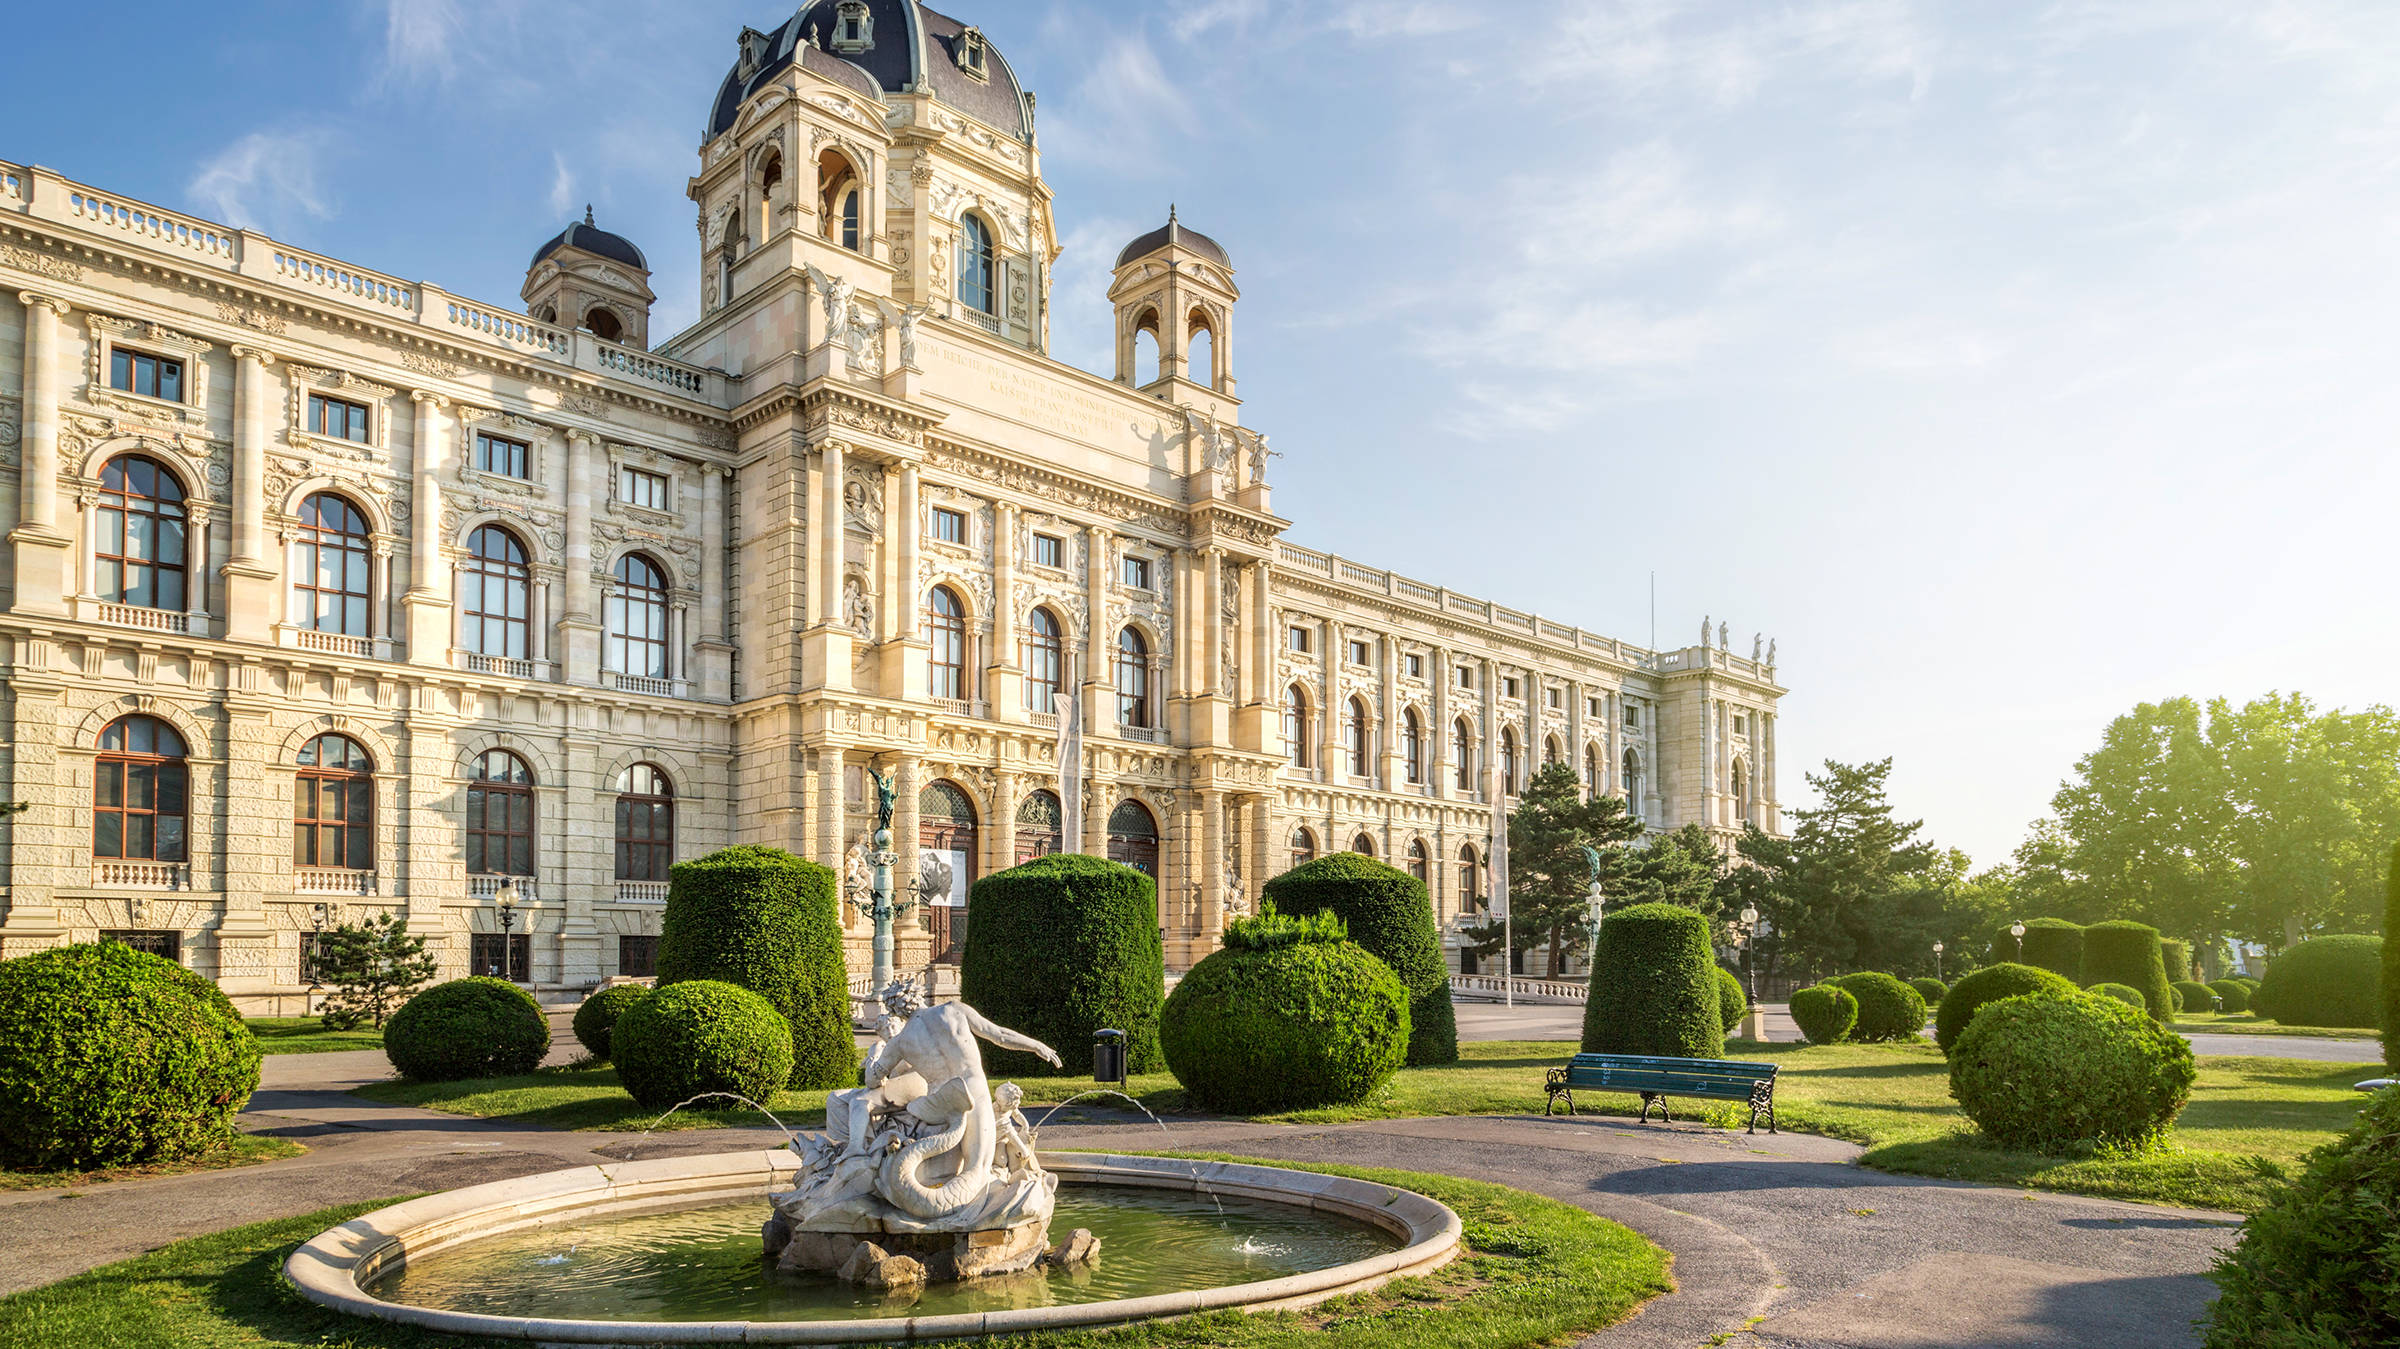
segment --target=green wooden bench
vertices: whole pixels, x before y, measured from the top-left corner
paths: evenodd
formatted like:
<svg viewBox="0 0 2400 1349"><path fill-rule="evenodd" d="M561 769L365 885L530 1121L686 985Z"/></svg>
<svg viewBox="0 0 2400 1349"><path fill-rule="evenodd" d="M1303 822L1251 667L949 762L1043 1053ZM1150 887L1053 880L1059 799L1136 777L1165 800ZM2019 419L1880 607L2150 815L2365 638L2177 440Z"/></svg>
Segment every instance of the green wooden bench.
<svg viewBox="0 0 2400 1349"><path fill-rule="evenodd" d="M1776 1132L1773 1093L1778 1064L1609 1054L1578 1053L1566 1067L1548 1069L1545 1115L1551 1114L1562 1097L1571 1117L1575 1112L1573 1093L1576 1089L1638 1093L1642 1100L1641 1120L1645 1121L1654 1102L1661 1111L1662 1122L1672 1122L1665 1097L1680 1096L1747 1101L1752 1134L1763 1114L1771 1134Z"/></svg>

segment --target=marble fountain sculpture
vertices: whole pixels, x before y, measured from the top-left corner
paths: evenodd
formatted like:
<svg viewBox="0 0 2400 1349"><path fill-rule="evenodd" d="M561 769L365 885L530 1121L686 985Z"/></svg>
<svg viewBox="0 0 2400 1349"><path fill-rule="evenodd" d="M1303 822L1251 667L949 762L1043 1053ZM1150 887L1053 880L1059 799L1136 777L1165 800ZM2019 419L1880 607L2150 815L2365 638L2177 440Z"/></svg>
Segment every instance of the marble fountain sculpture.
<svg viewBox="0 0 2400 1349"><path fill-rule="evenodd" d="M775 1212L761 1231L767 1254L783 1270L824 1272L867 1287L892 1288L1023 1272L1043 1261L1075 1265L1097 1255L1097 1240L1080 1228L1055 1249L1048 1238L1058 1178L1042 1166L1014 1083L992 1088L984 1072L977 1039L1060 1063L1052 1047L990 1021L960 1001L926 1007L911 978L891 983L880 996L885 1011L859 1087L830 1093L824 1133L796 1135L789 1146L800 1162L794 1188L770 1196Z"/></svg>

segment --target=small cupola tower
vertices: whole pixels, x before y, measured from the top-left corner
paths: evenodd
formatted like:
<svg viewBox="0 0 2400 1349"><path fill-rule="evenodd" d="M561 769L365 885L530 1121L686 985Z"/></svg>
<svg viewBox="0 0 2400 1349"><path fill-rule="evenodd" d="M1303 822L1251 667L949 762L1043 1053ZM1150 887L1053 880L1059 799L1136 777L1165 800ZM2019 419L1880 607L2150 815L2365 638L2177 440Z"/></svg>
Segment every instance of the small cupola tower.
<svg viewBox="0 0 2400 1349"><path fill-rule="evenodd" d="M1178 404L1238 402L1231 367L1231 314L1239 295L1228 254L1214 239L1181 225L1172 205L1167 225L1136 238L1118 256L1109 293L1116 313L1116 380ZM1156 342L1157 368L1154 375L1143 367L1141 338L1146 333Z"/></svg>
<svg viewBox="0 0 2400 1349"><path fill-rule="evenodd" d="M541 322L589 330L603 339L647 350L648 319L655 296L649 285L650 270L641 251L630 240L595 226L589 205L583 220L572 224L536 251L521 292L529 316Z"/></svg>

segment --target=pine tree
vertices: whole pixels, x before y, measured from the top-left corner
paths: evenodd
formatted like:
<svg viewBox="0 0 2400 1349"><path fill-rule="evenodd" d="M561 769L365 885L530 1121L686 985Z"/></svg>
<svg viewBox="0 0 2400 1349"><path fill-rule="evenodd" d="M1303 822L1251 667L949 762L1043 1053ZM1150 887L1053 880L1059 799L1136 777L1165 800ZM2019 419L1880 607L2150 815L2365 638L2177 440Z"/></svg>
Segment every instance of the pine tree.
<svg viewBox="0 0 2400 1349"><path fill-rule="evenodd" d="M1510 911L1518 950L1546 943L1554 978L1564 957L1579 953L1588 940L1590 865L1585 848L1601 853L1604 896L1616 902L1612 875L1623 875L1623 863L1612 859L1643 833L1643 825L1627 813L1622 799L1609 796L1584 797L1577 774L1568 764L1553 762L1538 770L1527 784L1509 818Z"/></svg>
<svg viewBox="0 0 2400 1349"><path fill-rule="evenodd" d="M1805 775L1820 796L1820 805L1792 812L1796 827L1788 839L1775 839L1753 828L1738 844L1742 856L1763 874L1743 879L1745 898L1758 907L1770 934L1761 945L1776 960L1793 959L1820 972L1911 969L1940 929L1944 897L1939 878L1943 856L1917 835L1922 823L1896 821L1884 790L1892 762L1888 760L1851 766L1828 760L1823 773Z"/></svg>
<svg viewBox="0 0 2400 1349"><path fill-rule="evenodd" d="M314 964L315 978L336 987L321 1013L327 1029L349 1029L370 1018L380 1030L389 1014L438 973L438 961L426 953L426 938L408 933L404 919L394 912L369 917L363 924L343 924L320 934Z"/></svg>

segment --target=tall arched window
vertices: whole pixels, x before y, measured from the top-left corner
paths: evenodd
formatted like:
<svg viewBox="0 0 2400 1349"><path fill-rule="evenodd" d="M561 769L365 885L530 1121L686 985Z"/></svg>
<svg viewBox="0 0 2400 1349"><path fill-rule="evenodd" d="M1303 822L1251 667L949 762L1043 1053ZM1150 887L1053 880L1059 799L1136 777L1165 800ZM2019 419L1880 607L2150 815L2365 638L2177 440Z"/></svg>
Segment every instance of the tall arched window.
<svg viewBox="0 0 2400 1349"><path fill-rule="evenodd" d="M1026 627L1021 658L1027 707L1047 714L1055 710L1054 697L1062 691L1064 675L1064 645L1059 621L1047 607L1032 610Z"/></svg>
<svg viewBox="0 0 2400 1349"><path fill-rule="evenodd" d="M1473 735L1468 722L1462 718L1453 724L1452 753L1456 788L1462 791L1472 791L1475 786L1475 773L1473 761Z"/></svg>
<svg viewBox="0 0 2400 1349"><path fill-rule="evenodd" d="M853 251L860 247L860 180L845 157L829 149L821 156L819 168L820 190L819 207L822 233L825 238Z"/></svg>
<svg viewBox="0 0 2400 1349"><path fill-rule="evenodd" d="M343 735L326 733L309 741L297 755L294 825L294 862L296 866L372 870L372 762L362 747Z"/></svg>
<svg viewBox="0 0 2400 1349"><path fill-rule="evenodd" d="M1149 654L1146 641L1138 630L1129 626L1120 631L1117 646L1115 673L1119 723L1125 727L1146 728L1151 726Z"/></svg>
<svg viewBox="0 0 2400 1349"><path fill-rule="evenodd" d="M1015 815L1015 861L1019 863L1058 852L1062 843L1062 803L1055 792L1045 788L1033 790L1020 804Z"/></svg>
<svg viewBox="0 0 2400 1349"><path fill-rule="evenodd" d="M1482 890L1480 857L1472 845L1461 845L1457 859L1460 912L1484 908L1486 897Z"/></svg>
<svg viewBox="0 0 2400 1349"><path fill-rule="evenodd" d="M1356 834L1351 842L1350 851L1357 854L1373 858L1376 854L1376 848L1373 838L1365 832Z"/></svg>
<svg viewBox="0 0 2400 1349"><path fill-rule="evenodd" d="M467 792L466 869L469 874L534 875L533 776L524 761L510 751L495 749L478 756L472 767Z"/></svg>
<svg viewBox="0 0 2400 1349"><path fill-rule="evenodd" d="M628 554L620 559L613 570L615 584L606 604L606 655L609 667L620 673L649 678L669 677L668 611L669 595L666 573L641 554Z"/></svg>
<svg viewBox="0 0 2400 1349"><path fill-rule="evenodd" d="M1429 857L1427 849L1422 839L1412 839L1408 845L1405 853L1406 869L1410 875L1421 883L1429 881Z"/></svg>
<svg viewBox="0 0 2400 1349"><path fill-rule="evenodd" d="M1371 743L1368 711L1362 699L1352 698L1349 702L1343 730L1345 748L1349 763L1349 771L1353 776L1364 777L1370 775Z"/></svg>
<svg viewBox="0 0 2400 1349"><path fill-rule="evenodd" d="M949 781L934 781L920 791L919 810L920 880L924 885L927 902L937 905L965 906L969 887L976 878L977 838L977 816L972 802L963 789Z"/></svg>
<svg viewBox="0 0 2400 1349"><path fill-rule="evenodd" d="M480 655L518 659L528 659L530 634L530 569L526 549L512 533L496 525L478 527L469 538L469 563L463 578L466 587L463 638L466 650Z"/></svg>
<svg viewBox="0 0 2400 1349"><path fill-rule="evenodd" d="M1623 752L1621 771L1621 782L1629 813L1636 819L1644 819L1642 776L1639 757L1635 749L1629 748Z"/></svg>
<svg viewBox="0 0 2400 1349"><path fill-rule="evenodd" d="M94 562L96 593L103 602L164 610L186 610L188 516L184 489L173 473L154 460L137 454L113 458L103 469L97 511Z"/></svg>
<svg viewBox="0 0 2400 1349"><path fill-rule="evenodd" d="M636 763L625 770L616 783L615 836L615 878L624 881L667 882L674 859L674 806L672 781L664 771L648 763Z"/></svg>
<svg viewBox="0 0 2400 1349"><path fill-rule="evenodd" d="M1305 769L1311 766L1311 741L1307 694L1299 684L1287 688L1282 711L1283 736L1287 757L1292 766Z"/></svg>
<svg viewBox="0 0 2400 1349"><path fill-rule="evenodd" d="M1413 785L1424 782L1424 740L1422 723L1415 708L1404 710L1402 729L1406 781Z"/></svg>
<svg viewBox="0 0 2400 1349"><path fill-rule="evenodd" d="M370 635L371 563L370 531L363 514L343 498L329 493L309 495L300 505L298 527L290 545L291 580L286 619L294 627L357 637Z"/></svg>
<svg viewBox="0 0 2400 1349"><path fill-rule="evenodd" d="M1317 852L1317 841L1312 831L1305 826L1297 826L1292 834L1290 843L1291 861L1295 867L1315 859Z"/></svg>
<svg viewBox="0 0 2400 1349"><path fill-rule="evenodd" d="M1501 789L1506 795L1518 792L1518 772L1519 764L1518 745L1513 728L1503 728L1501 739Z"/></svg>
<svg viewBox="0 0 2400 1349"><path fill-rule="evenodd" d="M1601 793L1603 786L1601 763L1601 753L1597 744L1588 745L1584 758L1584 776L1587 796L1596 798Z"/></svg>
<svg viewBox="0 0 2400 1349"><path fill-rule="evenodd" d="M1734 799L1737 822L1750 822L1752 815L1750 776L1744 763L1736 761L1731 768L1731 794Z"/></svg>
<svg viewBox="0 0 2400 1349"><path fill-rule="evenodd" d="M994 249L990 230L978 216L969 214L962 217L959 239L957 293L958 301L971 309L986 314L996 313L996 283Z"/></svg>
<svg viewBox="0 0 2400 1349"><path fill-rule="evenodd" d="M1159 835L1154 815L1138 801L1129 798L1119 803L1111 813L1107 822L1109 859L1134 868L1147 875L1156 876L1159 851Z"/></svg>
<svg viewBox="0 0 2400 1349"><path fill-rule="evenodd" d="M776 205L784 177L783 158L779 153L769 155L761 166L759 179L758 218L752 244L753 248L763 242L773 233Z"/></svg>
<svg viewBox="0 0 2400 1349"><path fill-rule="evenodd" d="M967 639L964 607L955 593L945 586L935 586L929 594L927 609L929 691L932 697L956 701L966 698L966 651Z"/></svg>
<svg viewBox="0 0 2400 1349"><path fill-rule="evenodd" d="M163 720L135 714L110 723L99 736L93 791L93 857L180 863L187 860L188 748L179 733Z"/></svg>
<svg viewBox="0 0 2400 1349"><path fill-rule="evenodd" d="M1546 767L1560 763L1564 757L1560 742L1556 736L1545 736L1543 766Z"/></svg>

